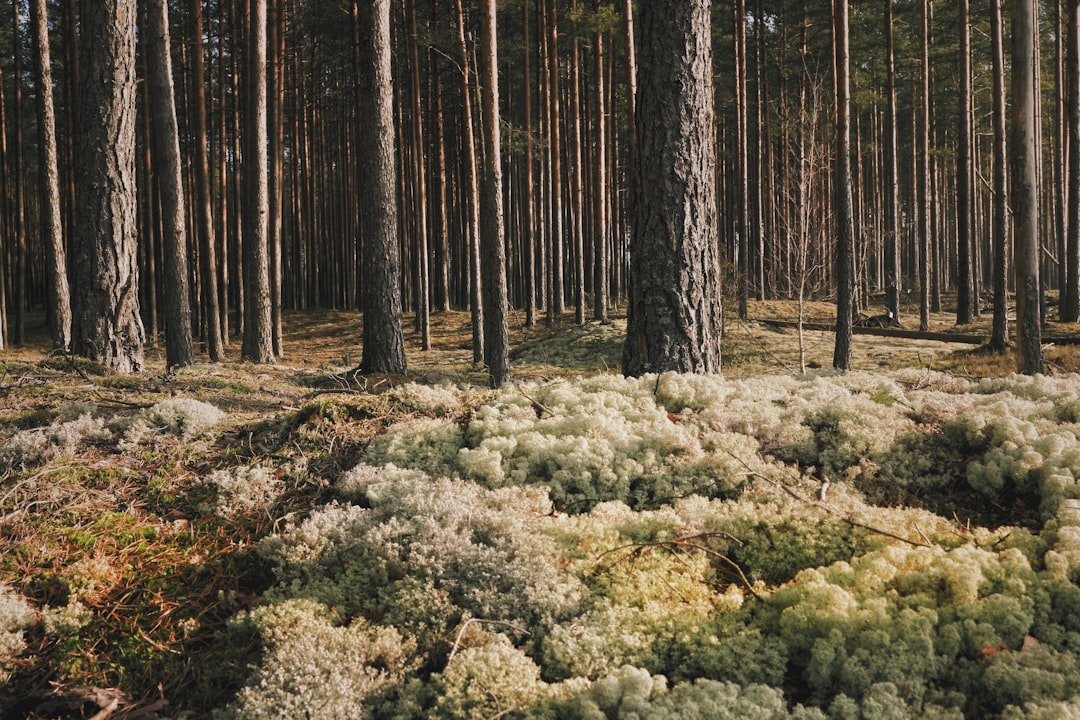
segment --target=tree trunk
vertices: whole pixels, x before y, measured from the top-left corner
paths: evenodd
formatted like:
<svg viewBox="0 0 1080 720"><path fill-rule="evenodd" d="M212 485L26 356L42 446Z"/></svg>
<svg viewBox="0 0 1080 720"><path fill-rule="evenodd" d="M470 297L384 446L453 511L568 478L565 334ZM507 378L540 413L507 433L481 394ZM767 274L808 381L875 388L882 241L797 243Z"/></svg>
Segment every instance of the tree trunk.
<svg viewBox="0 0 1080 720"><path fill-rule="evenodd" d="M155 172L159 181L159 195L162 211L165 339L167 368L187 366L193 363L191 316L189 296L184 193L173 83L167 0L150 0L146 5L146 21L147 83L150 119L152 124L151 147Z"/></svg>
<svg viewBox="0 0 1080 720"><path fill-rule="evenodd" d="M479 83L482 89L482 109L484 129L484 159L481 183L480 225L484 304L484 359L494 388L502 386L509 377L509 348L506 261L503 215L503 177L501 163L501 148L497 54L496 0L484 0L481 5L480 40L480 72Z"/></svg>
<svg viewBox="0 0 1080 720"><path fill-rule="evenodd" d="M1007 241L1008 211L1005 78L1001 0L991 0L991 29L993 76L993 194L992 230L993 252L993 285L994 293L992 333L989 347L998 352L1003 352L1008 344L1007 293Z"/></svg>
<svg viewBox="0 0 1080 720"><path fill-rule="evenodd" d="M886 296L886 308L897 321L900 316L900 296L902 289L900 241L901 234L899 204L899 179L898 162L899 148L897 128L897 108L893 29L893 0L885 0L885 26L887 61L887 107L885 145L886 165L883 186L884 219L885 231L884 265Z"/></svg>
<svg viewBox="0 0 1080 720"><path fill-rule="evenodd" d="M10 338L13 345L20 346L25 342L25 317L27 301L27 277L30 267L28 257L28 247L25 216L25 174L23 148L22 84L23 80L21 42L19 35L20 17L20 4L13 1L13 30L12 37L14 66L13 71L12 145L13 155L13 231L15 251L12 264L14 274L12 292L12 303L14 307L14 321L10 330Z"/></svg>
<svg viewBox="0 0 1080 720"><path fill-rule="evenodd" d="M199 263L201 279L201 299L205 326L204 330L208 356L214 362L224 361L224 342L221 331L221 311L218 299L219 280L210 181L205 84L202 8L202 0L188 0L191 27L190 50L192 81L192 108L193 140L195 152L194 165L194 184L196 193L195 214L199 252Z"/></svg>
<svg viewBox="0 0 1080 720"><path fill-rule="evenodd" d="M266 0L250 0L247 37L245 130L242 163L242 181L244 186L243 263L244 329L241 355L244 359L258 363L269 363L274 361L270 279L269 275L268 216L269 210L267 136L267 25Z"/></svg>
<svg viewBox="0 0 1080 720"><path fill-rule="evenodd" d="M922 261L919 266L920 292L920 330L927 331L930 325L931 291L931 274L933 265L932 234L932 212L930 188L931 161L930 154L930 71L929 58L930 32L930 0L922 0L921 22L922 20L920 71L920 114L918 150L919 160L917 175L919 216L920 220L919 233L919 244Z"/></svg>
<svg viewBox="0 0 1080 720"><path fill-rule="evenodd" d="M973 195L971 185L973 177L971 127L971 51L969 7L968 0L959 0L959 26L960 34L958 70L959 74L958 113L960 120L959 126L956 177L957 275L957 305L956 316L958 325L972 323L975 300L972 294L973 287L972 264L973 230L972 226L973 208Z"/></svg>
<svg viewBox="0 0 1080 720"><path fill-rule="evenodd" d="M850 88L848 17L848 0L833 0L833 23L835 107L834 214L836 240L835 249L835 272L837 291L836 333L833 362L834 368L845 371L851 368L855 286L854 277L855 248L852 211L850 140Z"/></svg>
<svg viewBox="0 0 1080 720"><path fill-rule="evenodd" d="M401 269L396 198L397 172L395 161L390 26L390 0L355 0L354 9L359 19L359 87L361 102L369 109L366 121L361 123L358 146L361 186L370 193L362 216L364 317L362 371L368 373L405 373L406 365L400 288Z"/></svg>
<svg viewBox="0 0 1080 720"><path fill-rule="evenodd" d="M549 198L551 207L550 228L551 238L549 291L546 324L551 327L565 311L564 281L563 277L564 261L564 227L562 173L561 122L559 77L558 36L556 21L556 0L544 0L547 36L548 62L546 67L548 92L547 103L548 154L550 163Z"/></svg>
<svg viewBox="0 0 1080 720"><path fill-rule="evenodd" d="M604 37L602 30L596 30L593 38L594 70L594 99L595 137L594 170L595 196L593 200L593 262L594 272L593 283L594 303L593 318L603 322L608 322L609 291L608 216L608 171L606 159L607 145L605 132L607 111L605 97L604 74L605 70ZM593 0L593 8L597 13L600 9L600 0Z"/></svg>
<svg viewBox="0 0 1080 720"><path fill-rule="evenodd" d="M410 55L410 100L411 104L414 154L413 161L415 178L416 260L416 326L421 338L421 350L429 350L431 346L430 329L430 310L427 206L426 169L426 149L424 143L419 52L415 3L407 8L410 37L409 49Z"/></svg>
<svg viewBox="0 0 1080 720"><path fill-rule="evenodd" d="M77 158L79 183L76 218L72 348L75 353L120 372L135 372L143 367L144 332L138 302L137 235L135 165L135 128L136 86L135 60L136 0L84 0L80 3L82 36L80 119Z"/></svg>
<svg viewBox="0 0 1080 720"><path fill-rule="evenodd" d="M1035 44L1037 36L1035 0L1013 0L1012 25L1012 57L1013 131L1010 154L1013 195L1014 258L1017 296L1017 370L1025 374L1042 374L1044 365L1041 346L1039 283L1039 217L1037 175L1037 152L1035 120L1036 88Z"/></svg>
<svg viewBox="0 0 1080 720"><path fill-rule="evenodd" d="M748 315L749 284L753 266L750 258L749 187L746 72L746 17L745 0L735 0L733 8L734 54L734 74L736 125L735 171L736 175L735 198L737 274L737 312L740 319L746 320Z"/></svg>
<svg viewBox="0 0 1080 720"><path fill-rule="evenodd" d="M65 246L63 240L63 229L58 164L58 153L53 96L51 63L46 0L31 0L30 12L34 50L37 120L38 124L39 188L41 212L41 230L46 259L46 275L52 342L55 349L67 350L71 341L71 311Z"/></svg>
<svg viewBox="0 0 1080 720"><path fill-rule="evenodd" d="M457 37L461 74L463 137L465 156L462 160L464 172L464 200L467 262L469 277L470 303L473 338L473 362L478 365L484 358L483 313L480 272L479 229L479 205L478 166L476 154L476 143L473 116L471 68L465 37L465 15L461 0L456 0Z"/></svg>
<svg viewBox="0 0 1080 720"><path fill-rule="evenodd" d="M532 109L532 96L531 49L529 39L529 25L530 5L528 0L522 2L523 54L524 131L525 135L524 162L524 188L522 194L522 237L525 320L525 327L533 327L536 322L536 252L534 210L535 206L534 173L534 147Z"/></svg>
<svg viewBox="0 0 1080 720"><path fill-rule="evenodd" d="M1060 317L1063 322L1076 322L1080 316L1080 0L1070 0L1066 32L1067 41L1066 60L1067 145L1068 166L1067 171L1067 232L1066 251L1064 260L1066 281L1060 306Z"/></svg>
<svg viewBox="0 0 1080 720"><path fill-rule="evenodd" d="M284 341L282 323L283 249L284 141L284 80L283 76L285 44L284 29L284 0L268 0L267 25L267 82L268 224L267 243L268 247L272 342L272 353L277 358L284 357Z"/></svg>
<svg viewBox="0 0 1080 720"><path fill-rule="evenodd" d="M631 310L623 356L623 373L629 376L668 371L718 373L722 370L720 341L722 313L716 228L715 159L710 14L709 0L682 0L670 3L643 3L641 9L640 86L637 127L639 146L634 184Z"/></svg>

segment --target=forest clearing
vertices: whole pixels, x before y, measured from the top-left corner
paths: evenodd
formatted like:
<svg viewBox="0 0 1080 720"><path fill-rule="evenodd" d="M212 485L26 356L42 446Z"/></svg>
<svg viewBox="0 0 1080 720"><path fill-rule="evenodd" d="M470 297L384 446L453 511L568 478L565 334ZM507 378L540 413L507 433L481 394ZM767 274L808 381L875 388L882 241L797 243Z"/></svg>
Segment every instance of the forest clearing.
<svg viewBox="0 0 1080 720"><path fill-rule="evenodd" d="M617 375L624 322L528 330L513 322L513 382L496 391L470 362L468 313L433 315L432 350L421 353L410 334L407 376L362 376L355 372L361 318L353 312L286 313L289 362L197 364L168 373L149 351L147 372L123 376L40 345L4 355L0 450L0 703L6 717L433 718L1070 717L1080 710L1080 486L1080 356L1070 347L1046 350L1054 376L1011 376L1011 362L966 346L856 336L853 371L797 373L796 333L758 322L727 327L725 378L671 374L630 379ZM808 334L810 364L827 365L833 340ZM752 315L776 321L793 306L763 302Z"/></svg>

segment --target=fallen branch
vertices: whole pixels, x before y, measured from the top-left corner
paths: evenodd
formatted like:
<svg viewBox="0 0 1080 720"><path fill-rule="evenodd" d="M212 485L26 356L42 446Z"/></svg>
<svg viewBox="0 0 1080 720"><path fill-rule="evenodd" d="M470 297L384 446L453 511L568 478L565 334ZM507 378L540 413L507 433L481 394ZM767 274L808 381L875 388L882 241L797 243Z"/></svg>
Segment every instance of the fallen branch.
<svg viewBox="0 0 1080 720"><path fill-rule="evenodd" d="M749 475L760 479L782 490L793 498L810 506L815 507L853 526L917 547L933 547L933 545L909 539L879 528L862 523L830 507L822 501L814 500L803 496L782 482L770 478L754 470L741 458L733 453L727 452L730 456L744 467Z"/></svg>

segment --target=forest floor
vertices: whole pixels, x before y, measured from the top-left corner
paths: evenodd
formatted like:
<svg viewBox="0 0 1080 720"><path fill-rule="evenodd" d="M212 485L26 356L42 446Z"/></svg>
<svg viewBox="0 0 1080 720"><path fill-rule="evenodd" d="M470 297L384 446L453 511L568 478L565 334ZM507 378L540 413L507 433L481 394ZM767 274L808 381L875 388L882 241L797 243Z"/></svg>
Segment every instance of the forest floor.
<svg viewBox="0 0 1080 720"><path fill-rule="evenodd" d="M41 323L30 328L30 345L0 353L0 604L4 587L26 599L44 621L27 624L24 651L6 659L0 642L0 709L4 718L30 717L49 708L55 718L112 706L104 717L159 717L184 709L197 717L227 702L245 678L256 645L226 641L225 624L238 610L251 607L273 581L267 564L249 551L253 544L329 498L328 480L355 466L369 442L395 424L417 416L416 411L386 399L386 391L405 382L474 388L456 413L465 418L485 398L486 375L473 365L468 313L452 312L432 316L432 350L422 352L411 321L407 329L407 376L359 376L361 319L355 312L310 311L285 313L286 355L278 364L267 366L231 361L165 372L160 348L149 349L146 371L130 376L113 375L83 360L48 352ZM626 320L576 326L568 314L553 328L524 328L522 314L512 315L512 380L545 380L618 370ZM725 378L799 373L798 332L772 323L796 317L791 303L751 303L751 321L741 323L730 314L723 345ZM969 378L1011 374L1012 358L990 355L967 344L856 336L853 357L857 369L929 368ZM215 471L257 465L307 468L272 507L253 505L229 514L205 512L210 492L203 480ZM130 437L132 420L166 399L194 398L225 413L211 434L192 437L183 429L119 449L115 437ZM803 336L806 366L819 369L831 366L833 335L809 330ZM1080 353L1072 347L1047 348L1052 374L1080 371ZM84 412L103 419L83 437L59 438L59 429ZM935 315L934 330L988 333L989 316L974 326L956 328L950 315ZM833 306L817 302L808 306L807 321L830 322ZM80 630L65 634L64 622ZM228 355L238 356L238 341Z"/></svg>

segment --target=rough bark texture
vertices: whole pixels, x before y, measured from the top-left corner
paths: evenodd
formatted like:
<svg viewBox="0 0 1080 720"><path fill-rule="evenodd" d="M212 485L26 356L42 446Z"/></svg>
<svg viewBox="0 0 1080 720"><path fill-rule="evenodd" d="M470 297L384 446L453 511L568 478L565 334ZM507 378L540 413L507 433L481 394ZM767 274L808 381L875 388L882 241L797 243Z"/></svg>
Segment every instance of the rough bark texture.
<svg viewBox="0 0 1080 720"><path fill-rule="evenodd" d="M50 51L46 0L31 0L30 9L34 54L37 120L38 124L39 190L41 206L41 230L46 259L45 267L53 346L66 351L71 341L71 308L63 233L58 166L58 152L54 108Z"/></svg>
<svg viewBox="0 0 1080 720"><path fill-rule="evenodd" d="M155 171L158 176L163 238L164 310L166 362L168 368L191 365L193 361L190 302L189 298L185 208L182 173L172 73L167 0L150 0L146 5L146 18L147 84L152 135L151 146Z"/></svg>
<svg viewBox="0 0 1080 720"><path fill-rule="evenodd" d="M855 307L853 206L852 197L850 153L850 101L848 17L847 0L833 0L833 23L834 63L836 99L834 182L835 272L837 291L837 312L833 367L842 370L849 370L851 365L853 324Z"/></svg>
<svg viewBox="0 0 1080 720"><path fill-rule="evenodd" d="M686 372L721 372L721 302L716 229L712 67L711 60L710 6L707 0L682 0L670 3L642 3L639 19L641 30L637 127L639 150L633 187L631 308L622 371L629 376L672 370Z"/></svg>
<svg viewBox="0 0 1080 720"><path fill-rule="evenodd" d="M360 187L366 192L362 202L364 329L361 367L364 372L404 373L406 369L400 289L400 251L398 241L398 220L396 200L397 172L395 160L390 32L390 0L358 0L360 52L359 75L361 97L369 109L360 128L358 148L360 171Z"/></svg>
<svg viewBox="0 0 1080 720"><path fill-rule="evenodd" d="M1014 0L1012 16L1012 71L1013 119L1010 159L1013 194L1014 263L1016 274L1017 312L1017 370L1026 374L1042 373L1044 366L1041 344L1039 285L1039 214L1037 181L1036 102L1035 28L1036 17L1035 0Z"/></svg>
<svg viewBox="0 0 1080 720"><path fill-rule="evenodd" d="M244 186L243 263L244 323L243 332L242 357L252 362L267 363L274 361L270 279L267 123L266 19L266 0L251 0L248 37L246 87L247 102L245 123L242 182Z"/></svg>
<svg viewBox="0 0 1080 720"><path fill-rule="evenodd" d="M136 0L84 0L80 3L82 67L77 163L78 184L75 243L75 279L73 297L73 352L123 373L141 370L143 363L144 329L139 313L137 257L135 158L136 96L135 49Z"/></svg>
<svg viewBox="0 0 1080 720"><path fill-rule="evenodd" d="M497 57L496 0L485 0L481 3L480 42L480 62L485 153L481 177L480 218L481 265L483 279L484 331L484 359L493 387L500 387L509 378L509 350L506 254L503 217L503 176L501 164L501 148Z"/></svg>

